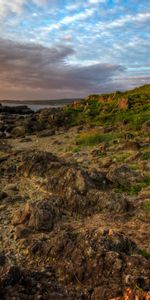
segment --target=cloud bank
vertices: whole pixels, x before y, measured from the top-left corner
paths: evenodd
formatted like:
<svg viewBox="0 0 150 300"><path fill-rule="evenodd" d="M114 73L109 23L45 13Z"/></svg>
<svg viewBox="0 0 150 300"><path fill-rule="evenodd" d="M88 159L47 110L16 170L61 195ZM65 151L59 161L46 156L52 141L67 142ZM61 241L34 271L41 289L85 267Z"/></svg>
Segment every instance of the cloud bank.
<svg viewBox="0 0 150 300"><path fill-rule="evenodd" d="M42 90L46 90L49 91L49 98L51 98L51 94L57 97L63 97L64 94L68 93L68 97L74 95L86 95L87 93L99 91L102 89L104 90L104 85L107 84L107 88L112 89L113 87L115 77L124 72L124 67L114 64L94 64L86 66L66 64L66 61L68 57L75 54L75 52L70 46L58 45L48 48L41 45L31 44L22 44L7 40L0 39L0 85L4 88L10 89L15 89L15 87L20 90L28 90L30 95L30 90L39 90L41 96Z"/></svg>

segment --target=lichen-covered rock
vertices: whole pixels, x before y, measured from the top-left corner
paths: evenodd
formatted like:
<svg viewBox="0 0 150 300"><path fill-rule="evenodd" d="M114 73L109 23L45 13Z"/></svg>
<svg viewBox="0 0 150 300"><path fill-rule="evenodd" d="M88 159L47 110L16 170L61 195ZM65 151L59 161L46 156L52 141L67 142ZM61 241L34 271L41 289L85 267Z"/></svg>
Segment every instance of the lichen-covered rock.
<svg viewBox="0 0 150 300"><path fill-rule="evenodd" d="M123 165L119 166L112 166L109 170L106 177L112 182L116 185L121 185L127 187L127 188L131 186L133 182L134 183L137 182L143 179L143 176L136 171L131 169L128 165Z"/></svg>

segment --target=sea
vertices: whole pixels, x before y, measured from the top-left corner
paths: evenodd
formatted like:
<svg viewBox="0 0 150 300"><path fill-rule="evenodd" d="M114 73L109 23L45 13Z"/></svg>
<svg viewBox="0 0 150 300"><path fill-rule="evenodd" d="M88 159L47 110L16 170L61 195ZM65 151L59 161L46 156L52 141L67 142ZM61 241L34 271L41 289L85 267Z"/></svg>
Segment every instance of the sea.
<svg viewBox="0 0 150 300"><path fill-rule="evenodd" d="M20 103L22 104L18 103L2 102L0 101L1 104L4 105L12 107L15 106L20 106L24 105L28 107L32 110L35 111L35 112L44 108L49 108L60 107L64 106L64 102L63 104L41 104L43 103L38 104L34 104Z"/></svg>

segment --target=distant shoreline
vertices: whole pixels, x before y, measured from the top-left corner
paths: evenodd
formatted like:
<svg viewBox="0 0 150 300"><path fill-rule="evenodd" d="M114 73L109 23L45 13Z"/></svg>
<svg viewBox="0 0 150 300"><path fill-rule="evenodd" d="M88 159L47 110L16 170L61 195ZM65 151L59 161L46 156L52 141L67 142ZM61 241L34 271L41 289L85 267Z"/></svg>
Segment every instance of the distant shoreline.
<svg viewBox="0 0 150 300"><path fill-rule="evenodd" d="M0 103L5 104L10 104L25 105L23 104L28 105L56 105L60 104L62 105L69 104L75 101L79 101L82 99L78 98L70 98L68 99L62 99L46 100L10 100L8 99L4 100L0 100Z"/></svg>
<svg viewBox="0 0 150 300"><path fill-rule="evenodd" d="M5 106L21 106L25 105L26 106L32 110L36 112L37 111L46 108L62 107L62 106L71 104L72 103L75 101L80 101L80 99L59 99L55 100L31 100L33 101L25 100L0 100L0 104L4 105Z"/></svg>

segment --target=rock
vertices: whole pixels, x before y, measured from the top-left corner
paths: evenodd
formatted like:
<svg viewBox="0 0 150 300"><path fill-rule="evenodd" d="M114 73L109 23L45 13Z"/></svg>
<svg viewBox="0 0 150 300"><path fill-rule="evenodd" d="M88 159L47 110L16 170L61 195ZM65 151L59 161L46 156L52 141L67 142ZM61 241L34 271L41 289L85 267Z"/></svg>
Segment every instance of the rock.
<svg viewBox="0 0 150 300"><path fill-rule="evenodd" d="M119 99L118 104L118 108L121 109L125 110L129 108L129 102L128 98L121 98L123 99Z"/></svg>
<svg viewBox="0 0 150 300"><path fill-rule="evenodd" d="M53 145L62 145L62 142L57 140L54 140Z"/></svg>
<svg viewBox="0 0 150 300"><path fill-rule="evenodd" d="M123 165L119 166L114 166L110 167L110 169L106 176L107 178L108 179L116 185L121 185L126 187L127 188L131 186L131 184L139 181L143 178L141 174L140 174L134 170L133 170L126 165Z"/></svg>
<svg viewBox="0 0 150 300"><path fill-rule="evenodd" d="M112 163L112 159L108 157L103 158L100 162L100 166L106 168L110 167L110 166Z"/></svg>
<svg viewBox="0 0 150 300"><path fill-rule="evenodd" d="M108 210L110 211L114 211L116 213L127 212L133 209L133 206L132 206L130 201L127 198L127 197L122 194L111 193L109 200L110 199L108 206Z"/></svg>
<svg viewBox="0 0 150 300"><path fill-rule="evenodd" d="M4 254L1 252L0 253L0 267L3 267L4 266L6 262L6 258Z"/></svg>
<svg viewBox="0 0 150 300"><path fill-rule="evenodd" d="M34 229L39 231L43 230L47 230L48 231L52 229L54 225L55 213L55 211L53 207L47 202L49 201L42 201L38 203L37 204L36 206L32 208L31 215L29 221L28 226Z"/></svg>
<svg viewBox="0 0 150 300"><path fill-rule="evenodd" d="M113 251L118 253L121 252L125 253L125 254L129 255L133 252L138 250L138 249L135 243L130 240L124 235L122 233L110 231L109 230L108 235L105 241L105 245L109 251Z"/></svg>
<svg viewBox="0 0 150 300"><path fill-rule="evenodd" d="M99 145L99 150L102 154L106 154L107 147L107 143L103 143Z"/></svg>
<svg viewBox="0 0 150 300"><path fill-rule="evenodd" d="M18 188L16 184L10 183L5 187L6 192L7 191L9 191L18 192Z"/></svg>
<svg viewBox="0 0 150 300"><path fill-rule="evenodd" d="M135 141L128 141L123 145L122 149L124 149L136 151L140 149L141 147L140 143Z"/></svg>
<svg viewBox="0 0 150 300"><path fill-rule="evenodd" d="M31 214L30 210L30 206L27 202L24 208L22 212L22 210L17 211L13 217L12 222L12 224L16 226L17 225L21 224L25 224L28 221Z"/></svg>
<svg viewBox="0 0 150 300"><path fill-rule="evenodd" d="M6 207L6 205L4 204L2 205L0 205L0 211L4 210Z"/></svg>
<svg viewBox="0 0 150 300"><path fill-rule="evenodd" d="M55 277L55 273L51 267L47 268L47 270L39 271L35 271L31 269L27 270L22 270L17 266L12 266L11 268L7 269L3 275L0 280L0 298L9 300L13 299L24 300L32 300L37 299L42 300L55 299L60 300L67 299L67 295L64 289L57 281Z"/></svg>
<svg viewBox="0 0 150 300"><path fill-rule="evenodd" d="M18 214L14 217L12 221L13 225L24 224L30 228L39 231L45 230L48 231L52 229L54 225L54 221L56 217L55 215L55 211L54 209L48 200L43 200L38 202L29 204L29 203L26 204L23 211L18 212ZM26 229L20 226L17 230L18 235L19 234L29 234L29 231L26 231Z"/></svg>
<svg viewBox="0 0 150 300"><path fill-rule="evenodd" d="M0 193L0 200L2 200L7 197L7 193L2 191Z"/></svg>
<svg viewBox="0 0 150 300"><path fill-rule="evenodd" d="M104 127L103 130L104 133L108 133L113 131L117 128L113 126L106 126L108 127Z"/></svg>
<svg viewBox="0 0 150 300"><path fill-rule="evenodd" d="M28 142L32 142L32 139L28 137L24 138L23 137L20 141L24 143Z"/></svg>
<svg viewBox="0 0 150 300"><path fill-rule="evenodd" d="M17 138L20 137L24 137L26 133L26 129L25 126L21 125L23 126L18 126L13 128L11 132L11 134L12 136Z"/></svg>
<svg viewBox="0 0 150 300"><path fill-rule="evenodd" d="M79 192L83 193L87 190L86 183L85 179L81 171L79 169L76 174L76 178L75 181L76 187Z"/></svg>
<svg viewBox="0 0 150 300"><path fill-rule="evenodd" d="M31 152L26 152L26 154L23 154L22 157L22 164L20 170L25 176L30 176L30 175L34 176L38 175L38 177L45 176L51 166L52 163L56 163L56 165L60 161L56 156L51 153L39 151L40 152L33 151Z"/></svg>
<svg viewBox="0 0 150 300"><path fill-rule="evenodd" d="M150 133L150 120L147 121L142 124L142 131L145 133Z"/></svg>
<svg viewBox="0 0 150 300"><path fill-rule="evenodd" d="M25 115L32 114L33 112L29 107L24 105L12 106L7 106L1 105L0 108L0 113L10 114L14 114Z"/></svg>
<svg viewBox="0 0 150 300"><path fill-rule="evenodd" d="M22 276L22 273L19 267L13 266L9 268L3 276L2 279L2 283L4 287L12 285L10 286L12 286L19 282Z"/></svg>
<svg viewBox="0 0 150 300"><path fill-rule="evenodd" d="M15 232L16 239L23 239L29 236L31 232L32 231L28 228L22 225L20 225L16 227L16 231Z"/></svg>
<svg viewBox="0 0 150 300"><path fill-rule="evenodd" d="M43 131L42 131L38 133L37 134L38 137L49 137L55 134L55 131L51 129L52 130L48 129Z"/></svg>
<svg viewBox="0 0 150 300"><path fill-rule="evenodd" d="M134 138L134 135L132 133L128 132L126 132L125 135L124 135L126 140L129 140Z"/></svg>

